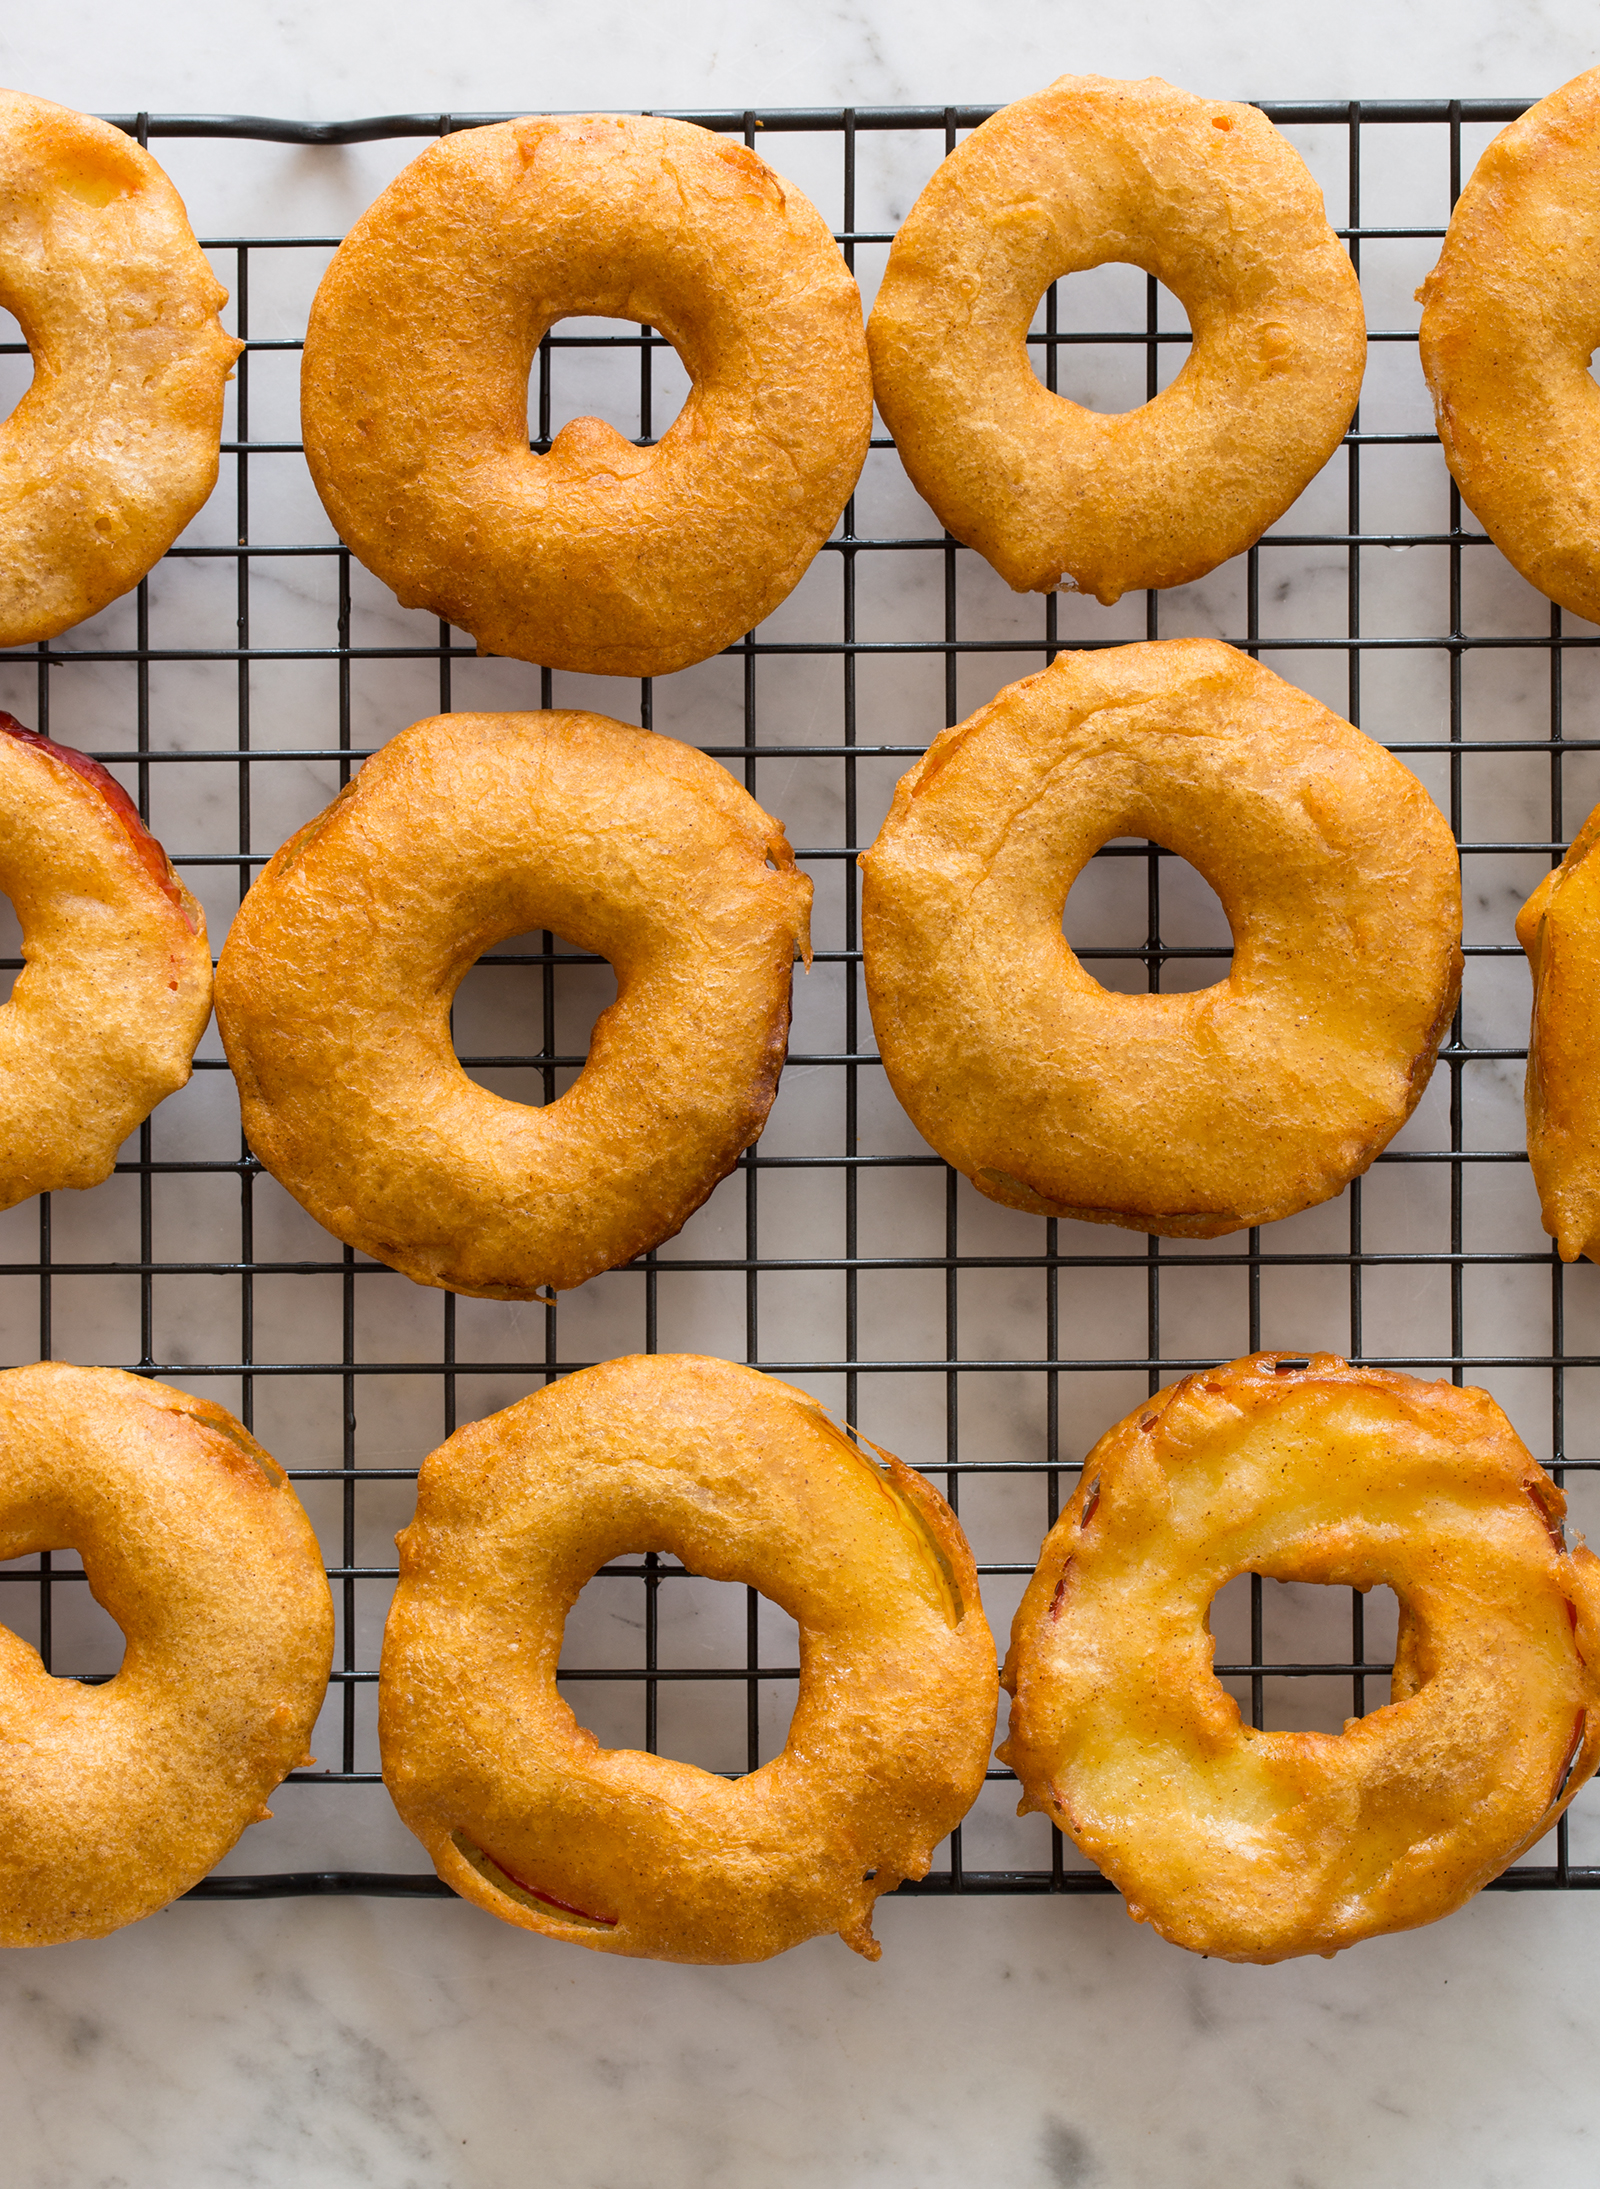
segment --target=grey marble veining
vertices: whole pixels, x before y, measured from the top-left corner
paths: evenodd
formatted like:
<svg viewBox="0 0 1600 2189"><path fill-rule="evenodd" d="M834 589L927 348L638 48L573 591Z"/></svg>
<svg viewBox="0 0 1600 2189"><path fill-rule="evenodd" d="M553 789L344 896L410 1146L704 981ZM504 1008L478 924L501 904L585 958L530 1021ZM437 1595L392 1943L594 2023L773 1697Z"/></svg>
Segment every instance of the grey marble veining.
<svg viewBox="0 0 1600 2189"><path fill-rule="evenodd" d="M1301 97L1539 95L1600 58L1593 24L1544 0L1509 11L1486 0L1398 9L1383 0L1355 0L1333 13L1286 9L1276 0L1248 0L1222 11L1151 0L1127 9L1062 9L1050 0L984 0L964 10L929 10L909 0L866 0L799 10L783 0L697 0L682 10L653 13L605 0L581 11L502 0L466 0L446 19L421 0L399 0L380 14L361 3L333 14L310 0L285 0L269 19L220 15L203 0L176 0L154 17L121 0L102 8L67 0L55 10L7 22L0 51L12 81L96 110L127 111L138 88L152 110L276 112L322 116L415 109L598 108L1008 100L1070 69L1128 77L1156 74L1214 95Z"/></svg>
<svg viewBox="0 0 1600 2189"><path fill-rule="evenodd" d="M614 2189L788 2189L802 2183L957 2189L992 2180L1023 2189L1339 2189L1449 2179L1468 2189L1593 2179L1591 1938L1565 1905L1483 1900L1447 1926L1268 1971L1193 1960L1133 1928L1116 1902L881 1907L884 1961L871 1968L828 1939L756 1968L717 1971L622 1962L526 1940L473 1910L365 1904L172 1911L121 1937L16 1962L6 2019L8 2178L46 2189L172 2182L257 2188Z"/></svg>

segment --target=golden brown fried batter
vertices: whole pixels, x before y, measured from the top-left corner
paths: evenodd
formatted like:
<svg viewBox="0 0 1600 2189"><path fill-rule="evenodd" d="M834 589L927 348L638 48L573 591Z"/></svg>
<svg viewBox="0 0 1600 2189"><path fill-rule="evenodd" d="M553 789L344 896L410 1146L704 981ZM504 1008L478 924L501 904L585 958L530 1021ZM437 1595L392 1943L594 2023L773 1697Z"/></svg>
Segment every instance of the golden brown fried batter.
<svg viewBox="0 0 1600 2189"><path fill-rule="evenodd" d="M0 1208L60 1187L91 1187L109 1176L120 1144L165 1096L185 1084L211 1009L212 972L203 914L115 779L89 757L28 732L9 715L0 715L0 886L20 918L24 965L0 1014Z"/></svg>
<svg viewBox="0 0 1600 2189"><path fill-rule="evenodd" d="M384 1777L399 1811L451 1887L506 1921L602 1951L701 1964L761 1960L830 1929L873 1959L872 1906L904 1878L924 1876L934 1848L970 1808L984 1779L996 1712L995 1656L967 1543L947 1505L916 1472L838 1429L809 1396L745 1367L696 1356L634 1357L579 1372L458 1433L423 1464L416 1518L399 1538L401 1576L386 1629L379 1696ZM577 1721L555 1685L565 1619L600 1565L645 1550L670 1553L695 1574L756 1587L799 1623L800 1687L787 1742L779 1756L733 1782L665 1756L604 1748Z"/></svg>
<svg viewBox="0 0 1600 2189"><path fill-rule="evenodd" d="M510 1299L575 1285L658 1244L682 1225L763 1129L786 1054L793 958L809 954L810 879L798 873L783 831L718 763L675 741L592 714L444 715L415 725L383 747L328 809L281 848L240 907L218 967L217 1013L252 1149L328 1230L421 1282ZM468 1080L453 1050L449 1013L457 983L480 955L505 937L546 928L611 960L619 992L595 1027L578 1082L543 1109L508 1100Z"/></svg>
<svg viewBox="0 0 1600 2189"><path fill-rule="evenodd" d="M0 1560L71 1548L80 1553L91 1591L127 1637L122 1667L103 1685L51 1677L30 1645L0 1626L0 1945L36 1945L99 1936L159 1909L193 1885L261 1815L269 1793L301 1761L325 1691L333 1640L332 1604L313 1530L284 1473L226 1410L177 1390L114 1370L45 1362L0 1373Z"/></svg>
<svg viewBox="0 0 1600 2189"><path fill-rule="evenodd" d="M985 121L944 160L896 236L867 331L876 399L913 482L954 536L980 551L1016 591L1081 590L1109 604L1131 588L1185 584L1251 545L1331 457L1353 415L1365 364L1365 329L1359 284L1301 158L1255 107L1201 99L1153 78L1137 83L1071 75ZM1030 365L1026 337L1042 296L1057 277L1112 262L1132 263L1161 280L1186 308L1193 349L1172 383L1137 410L1103 416L1048 390Z"/></svg>
<svg viewBox="0 0 1600 2189"><path fill-rule="evenodd" d="M834 525L862 467L870 433L871 389L857 288L815 207L743 145L685 123L644 117L531 118L447 136L409 166L351 231L322 281L307 328L302 386L304 436L311 472L338 533L407 606L427 608L474 635L482 649L569 670L620 675L665 675L722 649L767 615L795 586ZM528 374L542 336L567 316L608 317L651 326L672 340L694 384L681 412L655 448L641 448L592 416L565 425L547 455L529 451Z"/></svg>
<svg viewBox="0 0 1600 2189"><path fill-rule="evenodd" d="M1525 1095L1528 1148L1545 1227L1556 1240L1563 1260L1594 1256L1600 1244L1600 858L1600 810L1590 815L1561 862L1530 896L1516 920L1516 936L1528 956L1534 988Z"/></svg>
<svg viewBox="0 0 1600 2189"><path fill-rule="evenodd" d="M1469 508L1520 574L1549 598L1591 620L1600 619L1600 392L1588 370L1600 330L1600 70L1595 68L1538 102L1489 144L1455 207L1438 263L1421 288L1420 351L1447 463Z"/></svg>
<svg viewBox="0 0 1600 2189"><path fill-rule="evenodd" d="M224 387L242 345L220 327L216 314L226 299L189 227L182 202L154 158L123 132L98 120L20 93L0 91L0 304L18 319L34 360L33 383L0 429L0 648L51 638L99 610L142 579L205 502L217 479Z"/></svg>
<svg viewBox="0 0 1600 2189"><path fill-rule="evenodd" d="M890 1085L925 1138L987 1196L1019 1209L1199 1238L1270 1222L1332 1196L1371 1162L1420 1100L1459 992L1461 908L1456 850L1446 822L1413 776L1378 744L1243 654L1210 640L1172 640L1062 656L941 737L901 783L884 829L862 860L865 982ZM1195 993L1122 995L1099 986L1061 933L1066 894L1094 851L1120 836L1152 839L1192 862L1220 897L1235 939L1228 978Z"/></svg>
<svg viewBox="0 0 1600 2189"><path fill-rule="evenodd" d="M1562 1548L1563 1497L1486 1393L1348 1365L1338 1357L1261 1355L1184 1378L1107 1432L1084 1462L1081 1486L1049 1537L1016 1619L1004 1679L1015 1698L1003 1757L1023 1782L1022 1810L1046 1811L1124 1892L1131 1914L1180 1946L1236 1961L1271 1962L1430 1922L1460 1906L1550 1828L1600 1756L1600 1563L1584 1547ZM1394 1589L1402 1606L1391 1701L1333 1734L1254 1731L1215 1677L1207 1609L1222 1586L1246 1570L1280 1580Z"/></svg>

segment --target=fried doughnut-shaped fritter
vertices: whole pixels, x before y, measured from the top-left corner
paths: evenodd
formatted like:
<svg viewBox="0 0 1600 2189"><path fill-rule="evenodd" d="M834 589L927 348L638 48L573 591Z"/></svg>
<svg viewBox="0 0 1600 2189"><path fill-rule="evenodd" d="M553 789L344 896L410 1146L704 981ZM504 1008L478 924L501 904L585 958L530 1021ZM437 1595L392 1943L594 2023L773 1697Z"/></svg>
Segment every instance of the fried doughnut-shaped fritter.
<svg viewBox="0 0 1600 2189"><path fill-rule="evenodd" d="M951 533L983 554L1016 591L1080 590L1110 604L1130 589L1182 585L1251 546L1331 457L1355 410L1365 363L1365 325L1358 281L1300 156L1254 106L1202 99L1161 82L1068 76L986 120L944 160L897 233L867 331L876 399L913 482ZM1030 364L1026 337L1042 296L1058 277L1112 262L1135 264L1160 280L1185 306L1194 335L1190 354L1170 385L1134 411L1104 416L1047 389Z"/></svg>
<svg viewBox="0 0 1600 2189"><path fill-rule="evenodd" d="M98 611L142 579L208 498L217 479L224 388L242 345L223 330L216 315L226 299L190 229L181 199L151 154L110 124L24 94L0 90L0 304L17 318L34 360L34 380L0 430L0 648L49 639Z"/></svg>
<svg viewBox="0 0 1600 2189"><path fill-rule="evenodd" d="M276 1177L334 1234L421 1282L500 1299L574 1286L657 1245L685 1222L763 1129L786 1054L793 958L809 954L810 879L798 873L782 830L721 765L679 742L593 714L556 712L440 716L415 725L377 752L331 806L282 846L244 900L217 969L217 1011L251 1146ZM610 959L618 998L597 1020L578 1081L543 1109L508 1100L469 1080L453 1050L449 1008L459 980L486 949L512 935L545 928Z"/></svg>
<svg viewBox="0 0 1600 2189"><path fill-rule="evenodd" d="M1600 69L1592 69L1537 103L1490 142L1455 206L1438 263L1421 288L1420 354L1447 463L1465 502L1518 573L1547 597L1591 620L1600 620L1600 391L1590 373L1590 357L1600 343Z"/></svg>
<svg viewBox="0 0 1600 2189"><path fill-rule="evenodd" d="M400 1579L386 1628L378 1705L385 1783L448 1884L505 1921L605 1952L703 1964L759 1961L830 1929L875 1960L870 1918L878 1896L927 1871L933 1850L972 1805L984 1780L997 1704L994 1652L966 1539L943 1499L916 1471L837 1428L810 1396L740 1365L694 1356L632 1356L579 1372L456 1434L422 1465L416 1518L400 1537ZM603 1748L577 1721L555 1684L565 1620L585 1583L609 1561L647 1550L670 1553L695 1574L758 1588L799 1624L800 1686L787 1742L778 1756L735 1781L657 1754Z"/></svg>
<svg viewBox="0 0 1600 2189"><path fill-rule="evenodd" d="M1420 1100L1459 993L1461 912L1457 854L1447 823L1412 774L1373 740L1241 653L1211 640L1170 640L1062 656L938 738L901 784L878 840L862 858L865 972L873 1023L892 1088L927 1141L989 1197L1016 1208L1178 1236L1209 1237L1284 1217L1332 1196L1368 1166ZM1228 978L1192 993L1126 995L1105 990L1076 958L1061 930L1068 891L1094 851L1117 837L1149 838L1188 859L1218 893L1234 935Z"/></svg>
<svg viewBox="0 0 1600 2189"><path fill-rule="evenodd" d="M1544 1223L1566 1261L1595 1256L1600 1246L1600 856L1600 810L1590 815L1562 860L1532 893L1516 919L1516 933L1531 965L1534 995L1525 1086L1527 1144Z"/></svg>
<svg viewBox="0 0 1600 2189"><path fill-rule="evenodd" d="M856 285L816 208L740 143L683 122L644 116L535 117L448 135L406 168L353 228L324 276L307 327L302 385L304 439L311 472L338 533L407 606L426 608L474 635L481 649L587 674L660 675L703 659L740 637L787 597L832 529L866 459L872 394ZM528 446L528 375L542 337L568 316L606 317L656 328L673 342L693 382L683 409L655 447L639 447L593 416L570 421L543 455Z"/></svg>
<svg viewBox="0 0 1600 2189"><path fill-rule="evenodd" d="M213 1403L121 1371L46 1362L0 1372L0 1560L75 1548L94 1595L127 1637L121 1668L101 1685L50 1676L34 1648L0 1625L0 1945L37 1945L99 1936L161 1908L198 1881L232 1846L285 1775L301 1761L328 1682L334 1615L316 1538L286 1475L231 1415Z"/></svg>
<svg viewBox="0 0 1600 2189"><path fill-rule="evenodd" d="M1349 1365L1337 1357L1263 1354L1187 1378L1150 1399L1096 1444L1017 1612L1004 1679L1015 1699L1003 1758L1019 1775L1025 1810L1046 1812L1119 1886L1134 1917L1190 1950L1237 1961L1272 1962L1427 1923L1456 1909L1550 1829L1600 1759L1600 1560L1562 1541L1564 1498L1486 1392ZM1253 1730L1214 1675L1208 1606L1227 1581L1247 1571L1280 1580L1394 1589L1401 1611L1390 1702L1330 1733Z"/></svg>
<svg viewBox="0 0 1600 2189"><path fill-rule="evenodd" d="M22 929L23 967L0 1014L0 1208L60 1187L90 1188L109 1176L120 1144L165 1096L188 1082L193 1054L211 1014L212 970L203 914L114 777L88 756L27 731L9 715L0 714L0 890L11 900Z"/></svg>

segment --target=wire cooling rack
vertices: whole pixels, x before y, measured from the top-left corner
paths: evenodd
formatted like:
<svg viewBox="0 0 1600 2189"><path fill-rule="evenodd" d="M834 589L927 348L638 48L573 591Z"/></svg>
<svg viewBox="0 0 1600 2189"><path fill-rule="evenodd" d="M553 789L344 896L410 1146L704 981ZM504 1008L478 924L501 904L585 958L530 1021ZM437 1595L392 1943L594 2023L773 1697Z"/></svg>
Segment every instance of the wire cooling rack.
<svg viewBox="0 0 1600 2189"><path fill-rule="evenodd" d="M1528 994L1510 917L1600 792L1596 634L1528 590L1464 515L1439 453L1416 360L1412 298L1476 151L1528 102L1265 103L1308 159L1364 281L1372 343L1363 407L1332 464L1259 546L1198 585L1118 603L1014 597L930 519L880 432L845 519L790 603L712 664L643 686L478 660L464 635L400 610L332 537L303 470L293 395L305 308L336 235L208 232L204 196L185 185L243 341L217 494L138 593L60 641L0 658L0 705L111 765L207 904L215 943L255 870L388 734L450 707L586 704L701 743L783 819L816 886L817 967L797 988L792 1054L766 1135L676 1241L547 1308L467 1301L421 1289L321 1234L251 1158L213 1032L190 1088L161 1107L92 1194L48 1196L0 1218L0 1345L6 1357L105 1360L168 1379L232 1405L287 1465L322 1535L339 1618L338 1655L312 1767L279 1794L291 1866L263 1872L256 1833L195 1896L445 1892L357 1802L379 1784L373 1710L378 1642L418 1459L453 1428L587 1362L639 1349L721 1352L797 1381L939 1482L972 1536L997 1637L1094 1437L1163 1381L1263 1345L1319 1349L1489 1386L1580 1507L1592 1481L1600 1274L1553 1258L1527 1173L1519 1108ZM1229 638L1370 730L1418 772L1449 816L1464 855L1468 967L1461 1010L1419 1113L1367 1176L1326 1207L1241 1238L1186 1243L1028 1217L987 1204L925 1149L886 1091L861 990L856 855L931 736L1064 648L1199 632ZM564 1692L599 1735L739 1773L781 1746L797 1675L792 1628L752 1593L707 1583L652 1554L605 1569L568 1622ZM1374 1600L1247 1578L1214 1606L1219 1672L1256 1724L1336 1727L1387 1699L1394 1622ZM869 299L894 228L937 161L988 108L704 112L681 117L759 145L824 208ZM545 933L505 944L469 974L457 1002L456 1047L472 1076L522 1100L550 1101L579 1070L608 970ZM1215 980L1231 954L1225 920L1194 872L1154 845L1112 844L1072 892L1066 932L1108 986L1173 989ZM1030 339L1044 381L1100 409L1128 409L1167 384L1189 339L1182 311L1143 273L1113 266L1051 289ZM533 445L590 409L647 445L665 430L687 384L670 346L649 330L570 321L543 343L529 396ZM1016 1821L1010 1775L995 1767L978 1808L941 1851L921 1893L1110 1891L1041 1818ZM120 1648L66 1549L0 1569L8 1618L61 1674L106 1678ZM136 114L111 118L137 137L332 148L427 137L506 116L408 115L330 124ZM1502 1886L1597 1885L1565 1823Z"/></svg>

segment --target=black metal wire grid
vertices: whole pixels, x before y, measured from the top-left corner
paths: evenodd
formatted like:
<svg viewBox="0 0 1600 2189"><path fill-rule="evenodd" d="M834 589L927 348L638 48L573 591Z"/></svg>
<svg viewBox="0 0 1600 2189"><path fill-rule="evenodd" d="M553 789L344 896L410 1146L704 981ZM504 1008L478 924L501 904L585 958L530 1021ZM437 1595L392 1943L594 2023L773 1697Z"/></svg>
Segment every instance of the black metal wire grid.
<svg viewBox="0 0 1600 2189"><path fill-rule="evenodd" d="M189 1093L162 1107L65 1235L59 1195L10 1214L0 1239L0 1320L9 1357L104 1357L223 1397L279 1452L324 1532L340 1634L319 1764L290 1785L374 1785L376 1640L395 1567L380 1541L402 1519L418 1456L458 1424L593 1359L635 1349L722 1351L804 1384L934 1477L969 1526L998 1635L1093 1438L1141 1396L1184 1371L1278 1342L1489 1384L1570 1489L1600 1465L1567 1441L1600 1363L1600 1294L1541 1237L1512 1100L1522 1063L1509 911L1565 845L1600 737L1586 734L1597 633L1527 593L1464 514L1417 396L1375 370L1342 452L1304 502L1213 584L1105 609L1053 597L1017 603L915 503L884 437L803 595L695 678L601 686L501 662L491 696L463 635L398 615L313 514L295 531L261 473L301 458L275 371L301 344L280 321L289 259L314 283L336 236L233 234L208 239L244 342L220 494L227 538L189 535L127 605L51 644L0 658L5 703L114 767L222 928L255 869L387 733L451 705L589 703L699 741L780 814L784 792L823 823L798 850L818 886L818 968L797 998L796 1041L770 1130L679 1240L511 1328L472 1302L425 1292L299 1221L242 1142L205 1152L227 1070L212 1040ZM885 1093L862 995L855 855L933 732L1063 649L1204 629L1231 639L1367 726L1429 781L1461 842L1469 905L1467 989L1425 1108L1369 1175L1324 1211L1220 1243L1168 1242L995 1211L922 1146ZM749 1770L779 1745L798 1667L752 1590L723 1630L678 1615L702 1582L653 1554L605 1569L606 1613L571 1635L567 1694L602 1737ZM1407 285L1429 266L1474 145L1528 102L1263 103L1312 159L1368 291L1374 362L1403 360L1415 326L1382 324L1371 261L1386 249ZM704 112L680 117L764 145L818 197L866 288L918 183L988 108ZM457 1050L485 1084L548 1102L579 1070L604 970L546 933L497 950L464 984ZM1257 1724L1320 1722L1303 1700L1318 1685L1356 1716L1385 1699L1390 1660L1359 1594L1330 1633L1325 1589L1309 1625L1254 1576L1217 1620L1219 1671ZM1068 912L1068 933L1110 984L1172 986L1212 980L1230 951L1159 846L1116 844L1094 864L1104 890ZM1140 274L1084 326L1070 308L1091 277L1050 290L1031 336L1045 383L1114 409L1156 394L1189 337L1155 282ZM984 1814L953 1835L919 1893L1111 1891L1040 1818L1008 1827L1009 1773L993 1768ZM571 369L626 370L631 431L646 446L666 428L673 356L660 335L587 328L546 337L529 400L532 445L549 447ZM333 146L432 136L508 116L409 115L333 124L141 114L111 118L133 135ZM48 1666L94 1679L106 1669L58 1662L87 1592L61 1552L0 1570ZM213 1876L193 1897L445 1892L431 1875L327 1868ZM1499 1883L1520 1889L1600 1885L1600 1866L1573 1858L1567 1825ZM162 690L194 671L233 736L165 734ZM287 644L263 630L263 584L299 586L316 631ZM284 733L282 672L315 669L315 699ZM110 1346L92 1303L111 1287L129 1343ZM735 1706L695 1723L677 1707L690 1689ZM1396 555L1430 558L1394 611ZM1438 186L1417 212L1409 193L1429 161ZM161 593L169 565L188 572L190 592Z"/></svg>

